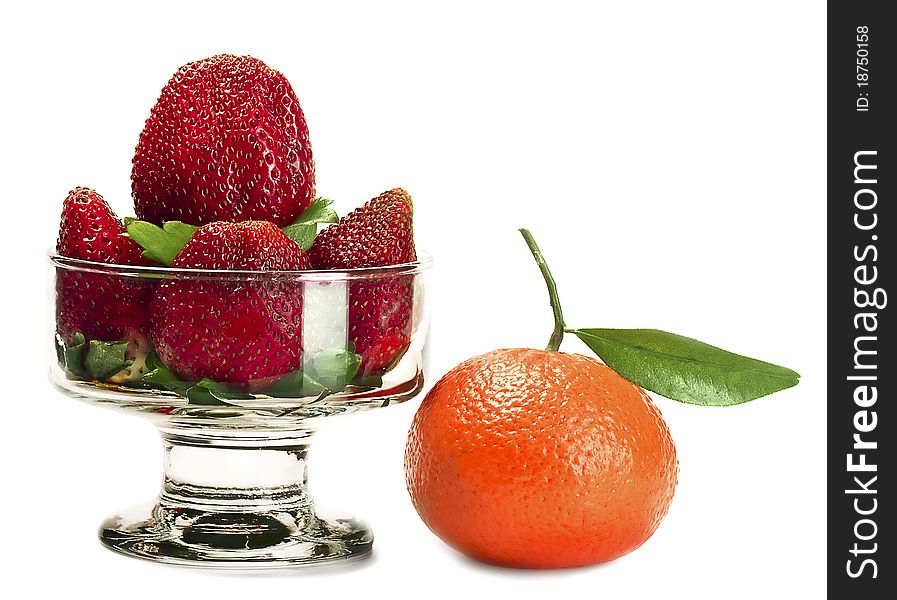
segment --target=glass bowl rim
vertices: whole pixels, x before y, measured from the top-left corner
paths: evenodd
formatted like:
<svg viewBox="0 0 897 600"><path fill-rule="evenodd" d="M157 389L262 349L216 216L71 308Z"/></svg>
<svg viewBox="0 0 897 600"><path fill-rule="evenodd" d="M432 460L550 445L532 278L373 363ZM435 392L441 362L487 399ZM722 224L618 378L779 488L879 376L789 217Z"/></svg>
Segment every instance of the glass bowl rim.
<svg viewBox="0 0 897 600"><path fill-rule="evenodd" d="M386 266L328 270L314 269L294 271L260 270L227 270L180 268L150 265L135 265L104 263L61 256L51 249L46 252L49 261L56 267L71 271L105 274L116 274L133 277L146 276L152 278L167 277L188 278L215 278L226 279L234 277L269 277L273 278L288 277L308 281L336 281L360 279L377 279L391 276L416 274L427 270L432 266L433 258L428 252L417 250L418 259L412 262Z"/></svg>

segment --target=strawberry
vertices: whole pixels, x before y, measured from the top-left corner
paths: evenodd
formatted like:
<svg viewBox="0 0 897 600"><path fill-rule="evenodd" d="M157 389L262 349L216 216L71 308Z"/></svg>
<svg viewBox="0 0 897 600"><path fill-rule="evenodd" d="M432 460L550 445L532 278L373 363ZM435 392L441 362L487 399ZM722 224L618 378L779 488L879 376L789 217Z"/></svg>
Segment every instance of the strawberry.
<svg viewBox="0 0 897 600"><path fill-rule="evenodd" d="M58 268L56 284L57 298L57 329L64 342L72 343L76 333L82 333L87 340L113 341L128 340L128 357L137 359L148 351L147 333L148 329L147 306L150 285L148 281L114 275ZM75 187L64 201L56 253L66 257L103 263L125 265L142 265L148 262L141 256L141 248L132 240L124 235L124 227L104 198L94 190L86 187Z"/></svg>
<svg viewBox="0 0 897 600"><path fill-rule="evenodd" d="M314 165L306 121L298 100L290 84L282 74L253 57L222 54L183 65L162 90L140 136L133 159L132 190L136 213L140 219L158 224L177 219L197 226L218 221L269 220L282 227L292 223L314 199Z"/></svg>
<svg viewBox="0 0 897 600"><path fill-rule="evenodd" d="M168 280L160 284L150 304L152 338L160 359L183 380L192 381L208 378L245 390L258 391L280 377L302 367L302 285L288 280L255 276L251 278L231 276L221 280ZM308 256L301 248L272 223L266 221L213 222L200 228L174 259L171 267L210 270L294 271L312 268Z"/></svg>
<svg viewBox="0 0 897 600"><path fill-rule="evenodd" d="M344 217L340 222L325 229L318 235L308 252L316 269L344 269L385 266L406 263L416 260L412 229L413 206L411 197L406 191L398 188L385 192ZM360 373L365 374L381 374L406 351L410 340L413 297L413 276L399 276L354 282L350 284L349 335L355 346L355 352L361 356Z"/></svg>

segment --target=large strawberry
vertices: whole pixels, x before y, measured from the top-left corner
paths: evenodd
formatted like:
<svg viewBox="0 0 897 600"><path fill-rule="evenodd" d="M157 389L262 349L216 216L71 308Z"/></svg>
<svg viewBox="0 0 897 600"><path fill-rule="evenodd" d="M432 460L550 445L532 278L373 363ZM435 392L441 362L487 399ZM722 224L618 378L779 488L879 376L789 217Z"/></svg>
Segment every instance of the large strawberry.
<svg viewBox="0 0 897 600"><path fill-rule="evenodd" d="M113 341L128 340L128 356L137 359L148 350L147 336L148 328L147 308L150 284L148 280L60 267L57 271L56 289L57 293L56 305L57 329L64 342L71 344L79 332L86 340ZM140 265L148 263L141 255L141 248L132 240L126 236L124 227L104 198L94 190L86 187L78 187L70 192L64 202L56 253L62 256L101 263L125 265Z"/></svg>
<svg viewBox="0 0 897 600"><path fill-rule="evenodd" d="M151 302L151 330L156 349L163 362L182 379L192 381L208 378L252 391L260 390L278 378L302 367L302 285L291 278L256 274L249 276L229 275L220 279L173 279L160 284ZM293 271L312 268L308 256L298 245L272 223L265 221L215 222L201 227L173 260L172 267L208 270Z"/></svg>
<svg viewBox="0 0 897 600"><path fill-rule="evenodd" d="M309 251L313 265L319 269L344 269L386 266L416 261L412 227L413 207L411 196L404 190L397 188L383 193L346 216L338 223L327 228L318 235ZM396 276L392 275L351 283L349 291L349 336L361 358L360 372L364 374L379 374L389 367L407 348L410 340L413 297L413 275Z"/></svg>
<svg viewBox="0 0 897 600"><path fill-rule="evenodd" d="M254 57L222 54L187 64L179 69L163 89L143 129L133 158L132 189L136 213L140 219L156 223L177 220L197 225L218 221L269 220L282 227L292 223L314 198L314 165L306 120L294 91L285 77Z"/></svg>

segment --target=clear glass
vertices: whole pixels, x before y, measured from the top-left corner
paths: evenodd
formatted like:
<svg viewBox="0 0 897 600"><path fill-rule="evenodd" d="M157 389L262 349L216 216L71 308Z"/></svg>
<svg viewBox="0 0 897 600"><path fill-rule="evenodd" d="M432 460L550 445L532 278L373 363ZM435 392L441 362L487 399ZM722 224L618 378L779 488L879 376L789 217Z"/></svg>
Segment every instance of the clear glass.
<svg viewBox="0 0 897 600"><path fill-rule="evenodd" d="M310 438L327 417L401 403L422 390L427 363L429 323L428 278L432 259L425 254L415 263L370 269L284 272L208 271L100 264L51 255L52 358L49 378L59 391L76 399L126 411L150 419L161 432L166 459L161 495L149 504L118 512L101 524L99 535L105 547L132 556L181 565L248 568L309 565L364 557L370 553L374 536L364 521L323 513L308 494L306 462Z"/></svg>

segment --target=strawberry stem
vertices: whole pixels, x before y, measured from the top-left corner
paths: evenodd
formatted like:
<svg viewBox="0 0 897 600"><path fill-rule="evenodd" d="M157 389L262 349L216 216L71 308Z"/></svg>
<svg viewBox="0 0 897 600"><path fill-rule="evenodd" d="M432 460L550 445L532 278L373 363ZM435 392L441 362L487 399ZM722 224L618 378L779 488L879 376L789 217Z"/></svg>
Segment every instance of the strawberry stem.
<svg viewBox="0 0 897 600"><path fill-rule="evenodd" d="M552 308L554 319L554 327L546 349L549 351L558 351L564 336L565 327L562 310L555 281L539 248L530 232L524 228L519 229L519 230L527 244L542 274L548 289L550 304Z"/></svg>

